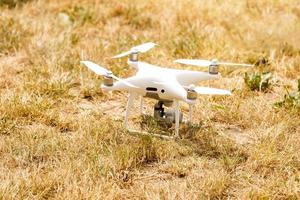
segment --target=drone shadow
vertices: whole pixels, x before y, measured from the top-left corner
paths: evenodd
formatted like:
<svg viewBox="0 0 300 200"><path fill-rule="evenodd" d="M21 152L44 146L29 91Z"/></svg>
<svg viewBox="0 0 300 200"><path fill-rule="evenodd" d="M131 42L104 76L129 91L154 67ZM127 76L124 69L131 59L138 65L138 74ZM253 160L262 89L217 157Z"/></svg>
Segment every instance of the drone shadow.
<svg viewBox="0 0 300 200"><path fill-rule="evenodd" d="M165 136L174 136L174 129L175 127L173 123L166 123L158 120L153 117L154 116L148 115L142 115L139 120L138 122L140 126L140 129L149 133L153 133ZM182 122L180 126L179 133L180 131L180 138L185 139L193 138L197 132L199 132L202 128L203 130L203 123L201 122L197 124L192 124L188 122Z"/></svg>
<svg viewBox="0 0 300 200"><path fill-rule="evenodd" d="M204 124L204 122L201 122L197 124L187 123L182 123L180 127L180 139L176 141L181 145L188 147L194 153L199 156L203 156L209 158L224 158L227 163L227 159L231 160L235 164L246 161L248 156L244 149L236 144L236 143L220 134L218 130L212 126ZM140 126L146 131L150 133L163 134L161 135L174 136L174 124L167 124L157 121L153 116L149 115L143 115L140 119Z"/></svg>

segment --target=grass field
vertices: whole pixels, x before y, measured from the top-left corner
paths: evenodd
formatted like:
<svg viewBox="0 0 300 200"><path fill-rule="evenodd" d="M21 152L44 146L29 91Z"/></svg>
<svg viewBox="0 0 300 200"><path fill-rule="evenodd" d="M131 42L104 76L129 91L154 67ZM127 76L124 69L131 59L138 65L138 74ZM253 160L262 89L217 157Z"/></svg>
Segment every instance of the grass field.
<svg viewBox="0 0 300 200"><path fill-rule="evenodd" d="M300 199L300 97L297 86L300 75L300 5L298 0L267 0L255 1L227 0L195 1L151 0L147 1L129 0L0 0L0 199L192 199ZM122 92L103 93L99 87L103 79L80 65L80 59L88 59L107 67L121 78L134 74L134 69L127 66L126 59L113 60L111 57L135 45L151 41L160 45L140 57L144 60L158 65L184 69L197 69L174 64L173 60L181 58L203 58L256 64L252 69L221 68L222 80L199 83L199 85L230 89L234 95L227 97L200 96L194 114L195 125L181 127L182 138L177 140L163 140L156 138L132 136L127 133L122 124L127 94ZM272 79L265 90L256 90L243 82L246 71L249 75L256 73L259 78L262 73L271 72ZM154 101L148 99L144 110L151 114ZM182 110L187 116L187 105L183 104ZM133 121L138 123L142 119L134 116ZM156 130L155 124L149 123L150 129Z"/></svg>

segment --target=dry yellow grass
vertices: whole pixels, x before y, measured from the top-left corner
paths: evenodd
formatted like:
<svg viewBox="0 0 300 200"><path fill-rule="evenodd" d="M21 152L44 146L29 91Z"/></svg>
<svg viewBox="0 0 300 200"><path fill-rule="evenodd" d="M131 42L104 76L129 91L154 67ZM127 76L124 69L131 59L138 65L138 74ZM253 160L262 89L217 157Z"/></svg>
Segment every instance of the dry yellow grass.
<svg viewBox="0 0 300 200"><path fill-rule="evenodd" d="M83 0L79 1L63 0L12 1L0 0L0 199L146 199L225 199L229 198L244 199L300 199L300 110L292 107L275 107L274 103L282 100L287 89L296 92L300 71L300 3L296 0L241 1L237 0L222 1L122 0ZM141 57L145 60L163 66L184 67L171 63L176 58L216 58L223 60L255 63L259 65L247 72L262 72L271 71L277 83L269 92L252 92L243 84L244 69L221 69L225 79L201 83L207 85L234 90L231 97L200 97L195 112L195 127L182 127L183 139L167 141L154 138L130 136L122 126L122 118L126 97L126 93L103 94L99 88L102 79L79 65L80 59L90 59L109 68L122 78L135 72L127 66L125 59L113 60L109 58L131 46L152 40L160 45ZM152 110L152 101L148 100L148 113ZM183 106L185 115L188 108ZM267 60L269 65L263 64Z"/></svg>

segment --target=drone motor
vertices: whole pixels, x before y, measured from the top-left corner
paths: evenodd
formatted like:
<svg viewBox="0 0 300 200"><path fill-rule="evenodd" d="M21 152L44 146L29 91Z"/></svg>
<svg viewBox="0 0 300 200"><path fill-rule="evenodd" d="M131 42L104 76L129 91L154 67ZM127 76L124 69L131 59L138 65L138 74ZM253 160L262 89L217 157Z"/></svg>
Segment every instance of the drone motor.
<svg viewBox="0 0 300 200"><path fill-rule="evenodd" d="M218 66L216 65L212 65L210 66L209 67L209 73L212 74L218 74Z"/></svg>
<svg viewBox="0 0 300 200"><path fill-rule="evenodd" d="M188 89L187 92L187 99L192 100L196 100L198 95L196 91L193 89Z"/></svg>
<svg viewBox="0 0 300 200"><path fill-rule="evenodd" d="M214 58L211 62L211 65L209 67L209 73L212 74L218 74L218 61L215 59Z"/></svg>
<svg viewBox="0 0 300 200"><path fill-rule="evenodd" d="M103 83L104 85L109 87L113 86L113 78L110 76L103 76Z"/></svg>
<svg viewBox="0 0 300 200"><path fill-rule="evenodd" d="M135 49L134 48L129 56L129 60L132 62L137 62L138 61L139 51Z"/></svg>
<svg viewBox="0 0 300 200"><path fill-rule="evenodd" d="M198 96L198 94L196 90L194 89L196 88L195 85L191 84L190 86L186 88L187 92L187 99L190 100L196 100Z"/></svg>

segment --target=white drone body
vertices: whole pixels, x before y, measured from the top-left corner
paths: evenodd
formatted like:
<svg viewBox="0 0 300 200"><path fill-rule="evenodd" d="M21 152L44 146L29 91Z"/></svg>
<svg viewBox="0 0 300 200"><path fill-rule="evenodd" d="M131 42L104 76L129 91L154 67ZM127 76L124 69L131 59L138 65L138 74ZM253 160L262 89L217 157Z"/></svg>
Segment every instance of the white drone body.
<svg viewBox="0 0 300 200"><path fill-rule="evenodd" d="M197 87L193 85L199 82L206 80L219 79L221 76L218 70L218 64L226 65L253 66L246 64L240 64L219 62L215 60L210 61L206 60L192 60L184 59L176 60L175 62L183 64L187 64L202 67L209 67L209 72L194 71L188 70L181 70L161 67L138 61L138 54L143 53L153 48L156 44L150 42L132 48L131 50L113 57L114 58L118 58L129 55L128 64L137 70L137 73L133 76L125 79L121 79L113 75L112 72L90 61L81 61L85 66L99 75L104 76L104 81L101 87L104 91L112 91L116 90L121 91L128 91L129 94L125 118L125 127L127 128L129 112L130 107L132 106L134 97L139 96L141 97L140 112L142 112L142 98L146 97L155 99L159 101L154 108L154 117L167 122L175 122L175 136L179 137L179 124L182 120L182 115L179 110L179 100L189 104L189 119L191 122L192 112L192 105L196 104L197 95L230 95L231 91L205 87ZM172 113L168 113L164 111L163 105L168 107L172 105L174 101L176 110ZM112 80L114 79L118 80L115 82Z"/></svg>

